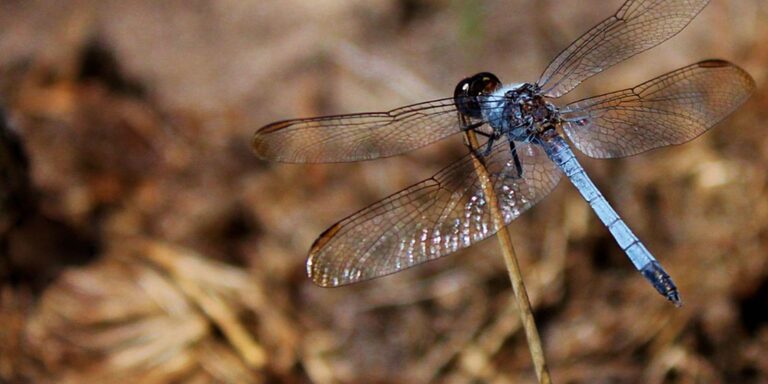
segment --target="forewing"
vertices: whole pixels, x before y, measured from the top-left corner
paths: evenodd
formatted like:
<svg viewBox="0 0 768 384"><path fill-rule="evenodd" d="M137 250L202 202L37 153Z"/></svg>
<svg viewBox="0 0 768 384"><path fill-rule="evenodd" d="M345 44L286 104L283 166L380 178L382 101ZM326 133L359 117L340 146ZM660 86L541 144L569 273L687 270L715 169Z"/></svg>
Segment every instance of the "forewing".
<svg viewBox="0 0 768 384"><path fill-rule="evenodd" d="M586 79L620 62L657 45L677 34L707 5L708 0L627 0L615 15L601 22L583 35L564 50L549 64L538 82L545 96L556 98L564 95Z"/></svg>
<svg viewBox="0 0 768 384"><path fill-rule="evenodd" d="M598 158L613 158L633 155L658 147L686 142L700 135L724 118L742 104L755 89L755 83L748 73L729 62L718 60L708 60L682 68L632 88L578 101L565 107L560 114L565 119L564 130L576 147L588 156Z"/></svg>
<svg viewBox="0 0 768 384"><path fill-rule="evenodd" d="M363 113L288 120L273 123L263 127L255 133L252 143L253 148L260 157L269 160L293 163L347 162L372 159L400 154L426 145L461 131L458 114L452 97L403 107L387 112Z"/></svg>
<svg viewBox="0 0 768 384"><path fill-rule="evenodd" d="M375 203L332 226L317 239L310 250L307 266L308 275L320 286L338 286L390 274L451 253L488 237L497 231L492 222L487 204L472 163L471 155L467 155L430 178ZM500 204L505 223L509 223L548 194L562 177L559 169L548 159L542 149L536 145L517 143L516 150L523 167L522 176L518 177L508 142L500 140L485 159L486 165Z"/></svg>

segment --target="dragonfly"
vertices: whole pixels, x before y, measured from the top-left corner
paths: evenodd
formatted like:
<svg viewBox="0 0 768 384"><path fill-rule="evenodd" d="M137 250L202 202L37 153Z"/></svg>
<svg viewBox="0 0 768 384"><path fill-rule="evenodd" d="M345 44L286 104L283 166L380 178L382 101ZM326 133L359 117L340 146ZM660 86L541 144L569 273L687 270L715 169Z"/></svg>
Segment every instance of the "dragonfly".
<svg viewBox="0 0 768 384"><path fill-rule="evenodd" d="M683 143L698 137L745 102L756 86L751 76L741 68L724 60L706 60L680 68L634 87L583 99L560 107L553 103L585 80L678 34L708 4L708 0L628 0L612 15L582 35L555 57L536 82L503 84L496 75L485 71L459 81L452 97L419 103L384 112L360 113L286 120L269 124L256 131L251 146L262 159L292 163L327 163L361 161L398 155L469 130L486 139L482 146L425 180L401 190L337 222L319 236L310 249L306 265L308 276L319 286L334 287L380 277L456 252L495 234L500 228L494 226L489 205L473 166L473 155L486 166L505 226L547 196L565 174L596 214L637 270L669 301L681 306L680 294L671 277L605 199L578 161L571 145L592 158L621 158L665 146Z"/></svg>

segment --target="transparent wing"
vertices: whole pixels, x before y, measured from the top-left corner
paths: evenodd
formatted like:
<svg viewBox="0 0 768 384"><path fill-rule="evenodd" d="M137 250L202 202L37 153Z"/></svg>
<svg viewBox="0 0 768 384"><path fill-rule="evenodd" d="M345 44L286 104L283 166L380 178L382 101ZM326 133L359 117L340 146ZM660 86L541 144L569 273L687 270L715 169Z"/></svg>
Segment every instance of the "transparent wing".
<svg viewBox="0 0 768 384"><path fill-rule="evenodd" d="M263 127L256 132L252 142L253 149L262 158L275 161L298 163L346 162L372 159L400 154L429 144L462 131L454 98L447 98L403 107L387 112L363 113L288 120L273 123Z"/></svg>
<svg viewBox="0 0 768 384"><path fill-rule="evenodd" d="M583 35L564 50L550 63L538 81L544 95L555 98L564 95L588 78L620 62L661 43L680 32L707 4L709 0L627 0L615 15L601 22Z"/></svg>
<svg viewBox="0 0 768 384"><path fill-rule="evenodd" d="M332 226L317 239L310 250L307 266L309 276L320 286L338 286L390 274L451 253L488 237L496 232L477 176L474 171L471 155L467 155L430 178L379 201ZM561 178L561 172L538 145L516 143L516 150L523 169L522 176L518 177L508 142L501 140L495 145L485 161L501 207L505 223L509 223L548 194Z"/></svg>
<svg viewBox="0 0 768 384"><path fill-rule="evenodd" d="M733 64L720 60L708 60L682 68L632 88L578 101L567 106L560 113L565 121L564 130L576 147L588 156L598 158L613 158L633 155L658 147L686 142L702 134L741 105L755 89L755 83L748 73Z"/></svg>

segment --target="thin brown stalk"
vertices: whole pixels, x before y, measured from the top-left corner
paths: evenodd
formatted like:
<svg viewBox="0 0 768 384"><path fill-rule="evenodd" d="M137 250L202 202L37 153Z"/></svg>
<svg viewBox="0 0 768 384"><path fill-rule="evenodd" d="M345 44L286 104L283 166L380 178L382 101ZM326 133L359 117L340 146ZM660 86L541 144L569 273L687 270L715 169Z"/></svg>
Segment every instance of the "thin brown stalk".
<svg viewBox="0 0 768 384"><path fill-rule="evenodd" d="M184 293L218 326L244 361L249 366L256 369L262 368L267 362L267 353L261 345L251 336L232 309L214 293L207 290L189 277L191 273L182 270L183 266L173 258L174 249L158 244L153 244L148 255L152 260L168 270Z"/></svg>
<svg viewBox="0 0 768 384"><path fill-rule="evenodd" d="M551 378L547 366L541 342L536 325L528 296L514 249L499 208L498 200L496 196L487 170L481 158L475 153L479 145L475 132L468 129L465 133L471 149L473 164L478 177L489 207L494 226L498 231L496 235L504 258L513 289L534 366L539 383L551 383Z"/></svg>

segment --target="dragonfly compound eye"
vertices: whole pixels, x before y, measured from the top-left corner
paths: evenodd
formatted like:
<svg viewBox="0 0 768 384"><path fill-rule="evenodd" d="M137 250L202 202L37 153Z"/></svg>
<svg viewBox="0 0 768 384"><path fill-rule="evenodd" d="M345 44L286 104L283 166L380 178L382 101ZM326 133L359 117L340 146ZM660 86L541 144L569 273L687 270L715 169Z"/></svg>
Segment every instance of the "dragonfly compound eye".
<svg viewBox="0 0 768 384"><path fill-rule="evenodd" d="M500 80L494 74L487 72L481 72L471 77L466 78L459 82L455 89L454 96L454 100L458 110L465 115L476 118L480 118L482 112L477 96L492 94L501 84Z"/></svg>

